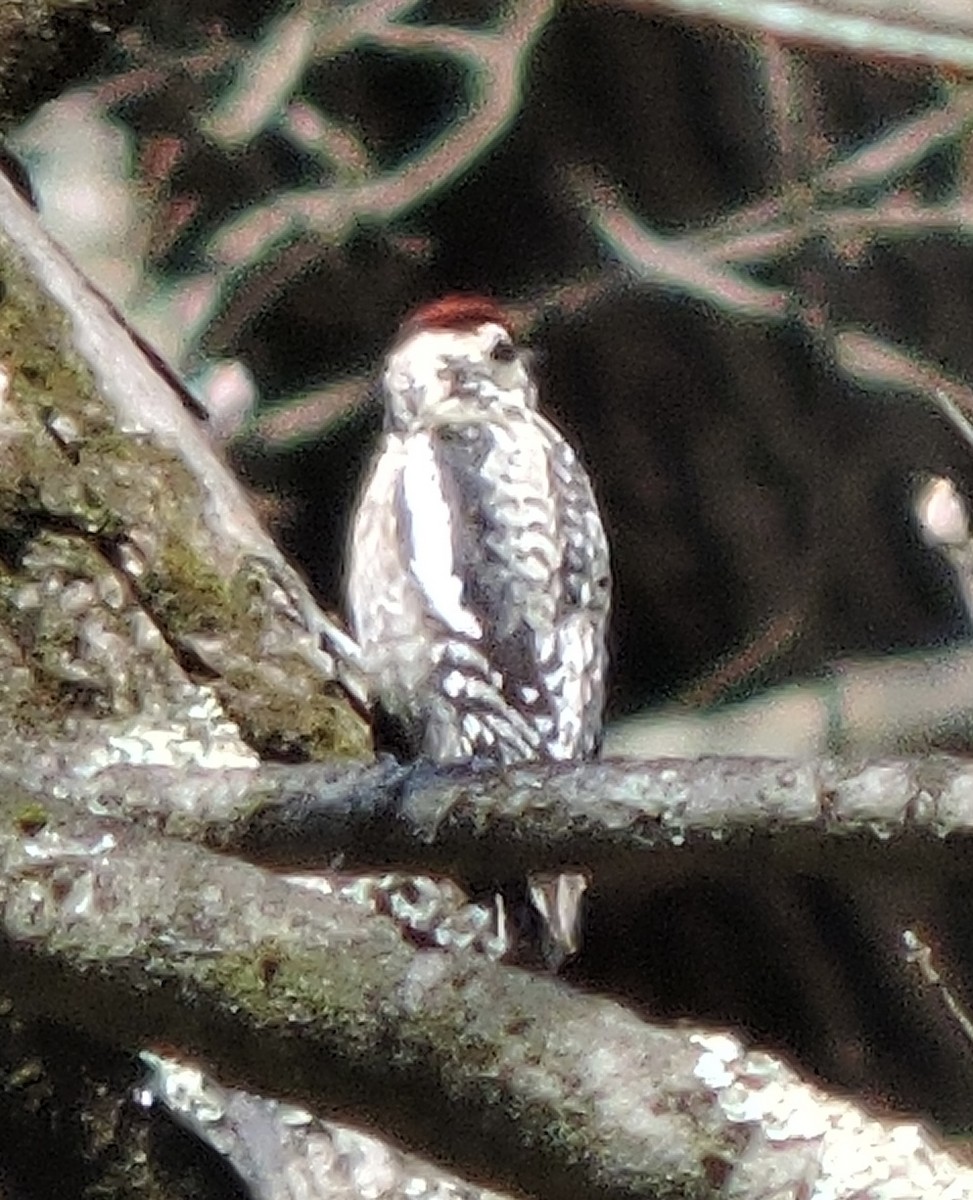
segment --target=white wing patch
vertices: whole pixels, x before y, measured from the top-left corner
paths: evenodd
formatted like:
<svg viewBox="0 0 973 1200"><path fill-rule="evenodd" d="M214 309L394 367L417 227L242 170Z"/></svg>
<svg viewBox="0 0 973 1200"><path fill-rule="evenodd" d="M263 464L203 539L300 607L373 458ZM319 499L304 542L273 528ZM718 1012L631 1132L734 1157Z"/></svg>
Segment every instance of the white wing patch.
<svg viewBox="0 0 973 1200"><path fill-rule="evenodd" d="M410 570L429 602L431 611L453 631L474 639L482 637L482 628L475 615L462 605L462 581L455 572L450 508L443 491L441 473L434 453L430 433L418 432L409 436L406 459L402 476L402 487L411 527Z"/></svg>

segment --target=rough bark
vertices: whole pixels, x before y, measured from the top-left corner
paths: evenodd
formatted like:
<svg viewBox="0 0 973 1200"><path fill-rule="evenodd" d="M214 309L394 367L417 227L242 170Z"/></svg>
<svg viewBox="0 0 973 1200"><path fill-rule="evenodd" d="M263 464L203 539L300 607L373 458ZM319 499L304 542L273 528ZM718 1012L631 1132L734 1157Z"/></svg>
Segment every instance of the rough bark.
<svg viewBox="0 0 973 1200"><path fill-rule="evenodd" d="M92 72L109 49L112 35L129 20L133 6L113 0L11 0L0 9L0 46L3 50L0 65L0 116L5 124L21 119L43 102Z"/></svg>
<svg viewBox="0 0 973 1200"><path fill-rule="evenodd" d="M0 317L0 726L7 736L75 732L96 721L102 737L162 722L200 731L199 751L249 757L237 734L260 753L308 757L365 750L365 729L334 682L334 659L322 649L322 639L340 635L319 612L304 585L260 526L245 498L175 389L156 371L106 302L90 289L42 230L36 215L5 178L0 177L0 277L4 289ZM221 714L223 740L213 746Z"/></svg>
<svg viewBox="0 0 973 1200"><path fill-rule="evenodd" d="M964 759L936 756L855 762L727 758L527 765L501 770L402 766L390 759L218 770L156 765L101 767L104 749L79 743L32 747L0 764L0 787L36 821L45 821L49 796L68 798L77 806L280 869L323 869L338 861L344 871L393 869L448 875L462 881L513 881L532 871L584 866L601 885L639 890L644 879L653 885L764 864L851 881L895 869L942 879L943 871L967 871L973 847L973 767Z"/></svg>
<svg viewBox="0 0 973 1200"><path fill-rule="evenodd" d="M884 1124L802 1082L780 1062L717 1033L652 1026L613 1002L579 994L559 983L465 954L410 947L388 921L339 899L301 890L256 868L53 800L42 828L9 797L0 807L0 901L5 937L0 954L3 979L21 1013L64 1017L89 1033L129 1047L172 1041L212 1062L223 1078L373 1124L474 1176L542 1196L765 1196L773 1185L786 1191L827 1190L836 1195L883 1196L891 1178L904 1194L947 1195L973 1187L973 1171L937 1148L917 1126Z"/></svg>

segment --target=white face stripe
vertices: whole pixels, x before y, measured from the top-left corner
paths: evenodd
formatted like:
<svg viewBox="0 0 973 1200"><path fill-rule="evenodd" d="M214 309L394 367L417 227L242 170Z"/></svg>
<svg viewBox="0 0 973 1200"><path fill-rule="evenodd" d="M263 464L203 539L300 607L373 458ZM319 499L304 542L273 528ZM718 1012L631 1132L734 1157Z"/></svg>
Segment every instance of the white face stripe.
<svg viewBox="0 0 973 1200"><path fill-rule="evenodd" d="M428 432L418 432L409 439L407 456L402 475L403 496L409 513L410 571L428 600L432 612L454 631L471 638L482 637L482 628L475 616L462 606L462 581L455 572L450 509L443 492L441 475Z"/></svg>
<svg viewBox="0 0 973 1200"><path fill-rule="evenodd" d="M491 351L498 340L509 339L509 335L498 323L486 322L472 329L421 329L406 336L389 354L388 372L403 371L417 379L425 380L436 374L446 358L462 358L481 362Z"/></svg>
<svg viewBox="0 0 973 1200"><path fill-rule="evenodd" d="M489 419L482 405L471 404L466 398L453 394L454 381L446 368L451 361L461 362L469 368L484 370L487 380L499 369L509 374L511 380L492 384L492 392L503 396L507 404L523 408L535 407L536 399L524 366L517 360L508 364L497 364L491 360L491 353L499 340L509 341L510 335L500 324L486 322L473 329L422 329L409 333L392 348L386 363L383 383L396 425L406 428L461 420Z"/></svg>

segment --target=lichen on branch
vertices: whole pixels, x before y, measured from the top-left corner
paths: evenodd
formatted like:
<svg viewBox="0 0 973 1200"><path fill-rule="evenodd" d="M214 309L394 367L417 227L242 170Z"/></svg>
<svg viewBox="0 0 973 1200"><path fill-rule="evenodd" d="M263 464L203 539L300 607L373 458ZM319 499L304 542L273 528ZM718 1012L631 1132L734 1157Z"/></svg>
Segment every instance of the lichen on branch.
<svg viewBox="0 0 973 1200"><path fill-rule="evenodd" d="M222 749L228 753L236 736L238 758L252 750L302 759L366 752L367 732L336 681L336 662L322 644L335 629L319 611L305 586L258 523L239 486L219 459L176 386L153 366L109 304L81 278L41 228L36 216L7 180L0 177L0 510L3 514L0 555L0 732L35 737L69 734L87 721L114 721L103 733L178 720L205 740L213 734L213 697L224 712Z"/></svg>

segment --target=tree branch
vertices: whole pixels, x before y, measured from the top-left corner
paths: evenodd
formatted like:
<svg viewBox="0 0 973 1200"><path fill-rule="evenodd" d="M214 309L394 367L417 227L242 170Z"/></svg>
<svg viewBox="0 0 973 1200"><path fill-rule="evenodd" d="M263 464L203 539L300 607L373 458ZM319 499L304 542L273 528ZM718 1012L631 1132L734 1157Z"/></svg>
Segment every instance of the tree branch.
<svg viewBox="0 0 973 1200"><path fill-rule="evenodd" d="M807 44L838 48L857 55L891 57L968 70L973 64L973 20L965 0L932 0L919 7L896 0L627 0L626 5L641 11L664 10L684 19L703 19L775 36L792 44Z"/></svg>
<svg viewBox="0 0 973 1200"><path fill-rule="evenodd" d="M964 760L935 756L854 763L731 758L529 765L501 770L433 769L426 764L403 768L392 760L219 770L123 765L94 773L80 746L43 751L29 747L29 761L0 764L0 788L40 821L45 820L49 796L63 796L79 807L279 868L325 868L338 861L346 871L394 868L476 882L517 881L530 871L585 868L600 888L640 888L647 878L655 885L775 863L824 875L886 874L898 864L935 873L969 870L973 828L973 766Z"/></svg>
<svg viewBox="0 0 973 1200"><path fill-rule="evenodd" d="M40 227L38 218L6 179L0 176L0 273L5 291L0 337L0 503L4 532L0 553L0 659L7 681L2 710L18 732L50 732L115 717L115 729L100 723L102 740L122 727L157 730L164 717L212 734L213 694L250 744L264 752L312 757L365 750L368 735L334 682L338 664L321 643L347 651L350 642L317 608L306 587L258 523L241 489L215 453L175 381L151 362L108 303L85 282ZM222 752L232 756L233 727L227 729Z"/></svg>
<svg viewBox="0 0 973 1200"><path fill-rule="evenodd" d="M50 802L42 828L9 793L0 804L1 915L0 970L19 1011L69 1019L75 1026L133 1047L163 1040L207 1056L227 1084L237 1082L375 1125L472 1174L549 1198L646 1196L767 1195L770 1186L879 1197L891 1178L908 1194L945 1197L973 1187L973 1172L939 1149L917 1126L877 1122L846 1101L829 1099L766 1054L748 1054L729 1036L645 1025L620 1006L473 956L411 948L389 922L333 897L304 892L249 865L166 839L159 840L129 824Z"/></svg>

